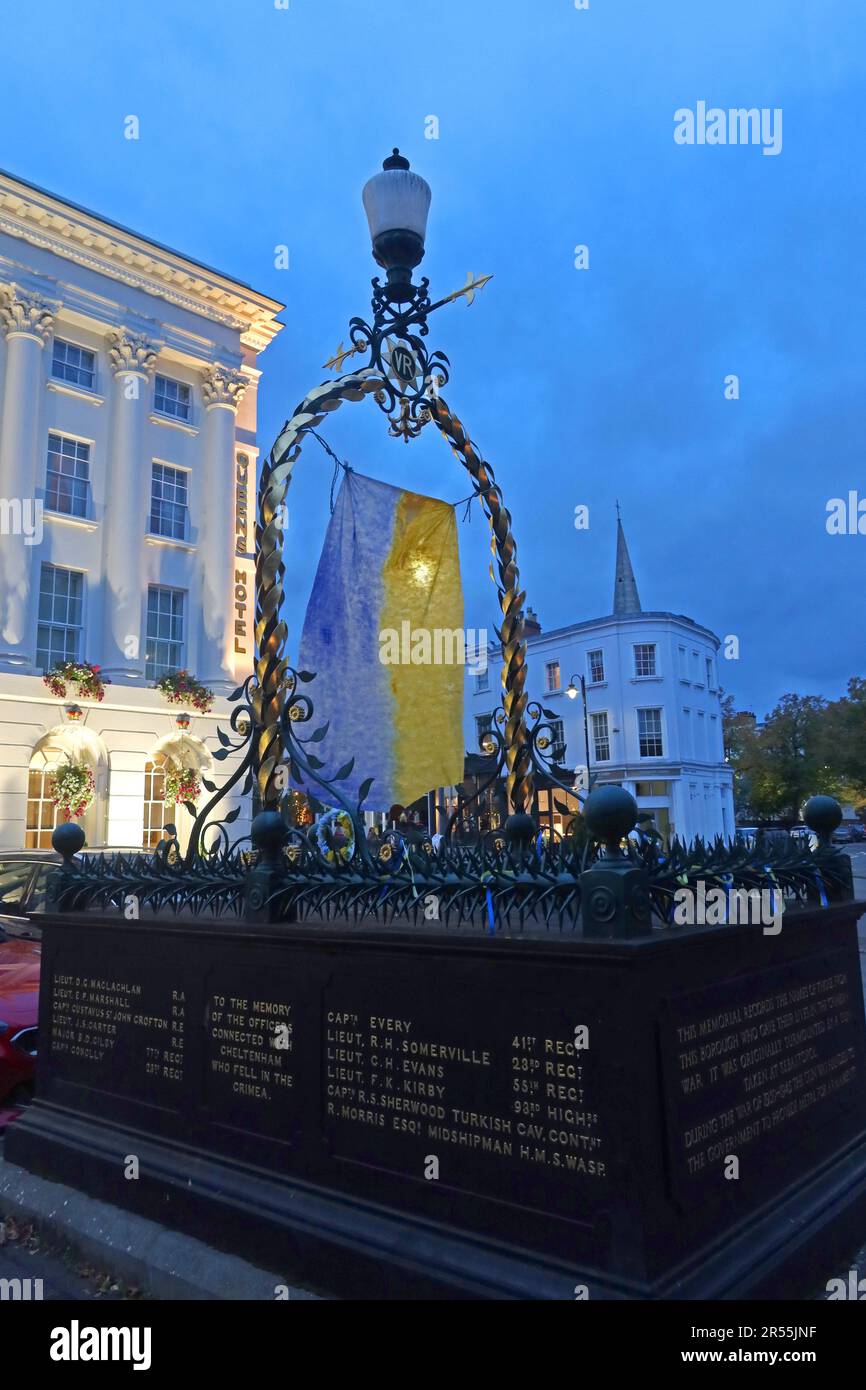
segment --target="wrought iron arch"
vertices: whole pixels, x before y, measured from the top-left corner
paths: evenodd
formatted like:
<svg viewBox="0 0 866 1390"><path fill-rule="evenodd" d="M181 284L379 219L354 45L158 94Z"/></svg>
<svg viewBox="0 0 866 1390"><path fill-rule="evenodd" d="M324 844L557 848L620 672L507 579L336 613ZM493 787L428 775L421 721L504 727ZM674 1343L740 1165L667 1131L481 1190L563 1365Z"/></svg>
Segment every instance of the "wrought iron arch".
<svg viewBox="0 0 866 1390"><path fill-rule="evenodd" d="M259 485L256 548L255 680L249 693L255 720L254 765L260 799L264 810L277 810L285 787L279 770L287 754L281 724L284 690L289 669L286 656L287 628L280 611L284 595L283 526L285 499L304 436L341 404L388 391L389 383L371 366L326 382L308 394L281 430L264 465ZM523 618L525 593L521 590L511 518L492 470L442 397L431 392L427 404L429 415L468 471L492 531L492 548L498 568L497 589L502 616L498 635L503 655L503 741L508 802L512 812L528 813L532 804L533 784L530 740L526 725L526 649Z"/></svg>

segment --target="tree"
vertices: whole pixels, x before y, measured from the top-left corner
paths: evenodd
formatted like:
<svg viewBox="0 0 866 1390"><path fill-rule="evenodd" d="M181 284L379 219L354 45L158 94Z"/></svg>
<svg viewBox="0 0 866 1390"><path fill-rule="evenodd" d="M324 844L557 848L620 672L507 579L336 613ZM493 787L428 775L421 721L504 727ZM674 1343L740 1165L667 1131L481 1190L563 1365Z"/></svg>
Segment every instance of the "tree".
<svg viewBox="0 0 866 1390"><path fill-rule="evenodd" d="M760 726L750 712L735 710L732 697L726 696L722 703L726 756L733 768L736 812L761 818L776 817L797 819L804 802L813 794L824 793L858 805L866 802L866 680L856 677L848 682L847 695L832 703L815 696L785 694Z"/></svg>

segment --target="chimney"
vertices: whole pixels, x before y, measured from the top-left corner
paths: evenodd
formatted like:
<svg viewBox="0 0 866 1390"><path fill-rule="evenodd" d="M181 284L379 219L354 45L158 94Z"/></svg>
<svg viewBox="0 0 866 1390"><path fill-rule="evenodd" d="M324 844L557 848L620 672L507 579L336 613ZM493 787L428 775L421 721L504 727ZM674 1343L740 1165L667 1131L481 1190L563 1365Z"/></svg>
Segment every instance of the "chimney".
<svg viewBox="0 0 866 1390"><path fill-rule="evenodd" d="M528 638L540 635L542 630L541 625L535 612L530 606L527 606L523 616L524 626L524 636Z"/></svg>

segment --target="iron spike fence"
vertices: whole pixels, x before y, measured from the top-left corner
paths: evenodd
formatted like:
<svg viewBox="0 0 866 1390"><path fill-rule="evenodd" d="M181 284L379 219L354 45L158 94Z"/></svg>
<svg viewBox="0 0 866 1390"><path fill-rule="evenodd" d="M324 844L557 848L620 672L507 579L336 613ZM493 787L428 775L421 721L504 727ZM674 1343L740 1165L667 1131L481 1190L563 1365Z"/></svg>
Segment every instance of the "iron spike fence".
<svg viewBox="0 0 866 1390"><path fill-rule="evenodd" d="M604 813L594 815L591 800L585 810L590 834L527 842L496 830L472 846L444 840L436 850L426 834L413 839L394 831L387 834L377 852L371 850L356 812L327 832L319 825L306 832L286 826L279 817L259 818L254 845L217 846L213 852L171 862L164 854L77 856L77 826L58 827L54 845L65 859L52 876L48 899L61 912L102 910L143 917L173 915L219 918L257 917L273 922L344 922L392 927L430 926L487 933L575 932L579 929L588 868L610 864ZM813 815L818 845L758 836L755 841L673 843L668 850L654 841L628 845L624 860L639 872L652 906L654 927L676 929L674 906L678 889L768 891L788 910L824 906L853 898L850 859L831 845L826 819ZM623 921L611 920L609 935L619 935Z"/></svg>

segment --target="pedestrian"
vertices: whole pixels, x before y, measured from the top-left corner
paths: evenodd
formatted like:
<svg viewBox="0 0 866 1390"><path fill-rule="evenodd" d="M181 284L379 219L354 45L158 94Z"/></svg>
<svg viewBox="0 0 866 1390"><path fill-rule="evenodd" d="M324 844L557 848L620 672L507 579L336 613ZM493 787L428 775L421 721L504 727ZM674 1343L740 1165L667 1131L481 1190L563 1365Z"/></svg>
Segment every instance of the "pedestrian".
<svg viewBox="0 0 866 1390"><path fill-rule="evenodd" d="M176 825L172 822L166 822L162 828L162 835L156 846L156 859L173 866L178 864L181 857Z"/></svg>

